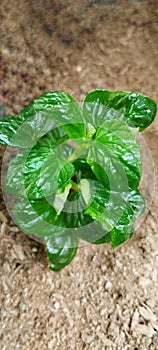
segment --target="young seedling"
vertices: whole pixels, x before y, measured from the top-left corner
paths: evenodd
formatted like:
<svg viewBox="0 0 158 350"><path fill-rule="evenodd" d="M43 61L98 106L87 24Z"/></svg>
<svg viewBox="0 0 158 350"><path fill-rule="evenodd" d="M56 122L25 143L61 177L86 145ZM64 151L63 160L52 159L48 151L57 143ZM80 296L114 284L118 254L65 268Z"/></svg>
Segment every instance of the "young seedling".
<svg viewBox="0 0 158 350"><path fill-rule="evenodd" d="M19 227L27 234L33 235L44 242L52 271L58 271L71 262L76 253L79 239L95 244L102 244L110 241L113 249L133 236L135 222L145 209L145 202L138 188L141 177L141 154L139 145L136 139L137 132L142 131L151 124L156 114L156 105L154 101L144 95L133 92L126 92L120 91L114 92L98 89L90 92L85 98L81 108L69 94L62 92L49 92L36 99L20 112L18 117L10 116L0 120L0 143L5 146L19 147L19 152L10 162L5 180L4 189L6 193L17 197L16 203L12 209L12 214Z"/></svg>

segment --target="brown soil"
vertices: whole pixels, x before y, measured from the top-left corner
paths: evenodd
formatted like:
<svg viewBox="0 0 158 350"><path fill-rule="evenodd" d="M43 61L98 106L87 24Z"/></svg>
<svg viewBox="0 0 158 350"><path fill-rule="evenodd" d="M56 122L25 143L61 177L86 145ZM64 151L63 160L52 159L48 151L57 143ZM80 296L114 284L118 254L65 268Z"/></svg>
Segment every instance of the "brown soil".
<svg viewBox="0 0 158 350"><path fill-rule="evenodd" d="M43 247L19 231L12 221L2 199L0 212L1 232L0 260L1 289L0 293L1 311L1 350L53 350L57 349L94 350L110 349L123 350L158 350L158 254L158 220L157 216L158 202L157 192L158 182L156 182L155 195L151 208L146 218L131 240L112 252L108 245L98 246L89 245L79 249L77 255L72 263L59 273L55 273L49 270ZM158 1L139 1L126 0L111 2L107 0L68 1L56 0L2 0L1 5L2 20L1 25L1 35L2 49L1 53L2 103L6 109L6 114L16 114L35 97L47 91L59 90L68 92L80 102L87 92L95 88L103 88L115 90L135 90L150 96L158 102L157 68L158 64ZM158 122L156 119L151 127L143 134L150 148L156 173L158 163L157 156ZM1 157L3 152L1 147Z"/></svg>

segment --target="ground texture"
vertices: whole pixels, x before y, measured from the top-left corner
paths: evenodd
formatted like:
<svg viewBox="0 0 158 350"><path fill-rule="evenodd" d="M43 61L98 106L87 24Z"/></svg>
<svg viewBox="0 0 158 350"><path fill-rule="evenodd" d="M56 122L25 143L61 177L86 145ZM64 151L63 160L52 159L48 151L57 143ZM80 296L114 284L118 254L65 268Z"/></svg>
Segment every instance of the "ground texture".
<svg viewBox="0 0 158 350"><path fill-rule="evenodd" d="M43 246L23 234L15 225L8 214L1 194L0 223L0 296L1 312L0 342L2 350L54 350L58 349L93 350L158 350L158 199L157 194L158 186L157 175L158 157L158 119L144 134L152 155L156 177L154 198L147 216L131 240L113 252L108 245L100 246L88 245L79 249L77 255L72 263L59 273L55 273L49 270ZM16 114L34 98L47 91L59 90L69 92L80 102L87 92L95 88L103 88L115 90L134 90L148 95L158 102L157 68L158 64L158 1L107 1L91 0L76 2L72 0L65 2L61 0L12 0L8 2L2 0L1 5L1 77L1 99L0 118L5 114ZM148 187L152 190L152 180L147 175ZM1 158L3 158L3 149L1 148ZM146 193L149 198L151 193Z"/></svg>

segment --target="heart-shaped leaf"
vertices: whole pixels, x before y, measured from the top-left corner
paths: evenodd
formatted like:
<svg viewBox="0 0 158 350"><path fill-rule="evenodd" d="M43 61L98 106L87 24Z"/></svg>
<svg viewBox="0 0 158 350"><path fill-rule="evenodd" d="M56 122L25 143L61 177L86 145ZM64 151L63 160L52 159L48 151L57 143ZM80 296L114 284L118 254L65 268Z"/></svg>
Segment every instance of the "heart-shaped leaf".
<svg viewBox="0 0 158 350"><path fill-rule="evenodd" d="M99 128L96 134L94 141L98 142L97 148L105 152L107 157L108 154L109 161L115 162L116 157L118 164L120 162L123 169L127 176L128 182L129 187L133 188L137 188L139 184L141 175L141 154L139 145L135 137L128 127L124 122L117 121L107 121L103 126ZM106 146L104 151L102 145ZM105 171L106 169L106 163L105 165ZM113 176L113 174L110 175Z"/></svg>
<svg viewBox="0 0 158 350"><path fill-rule="evenodd" d="M54 207L50 205L50 203L45 199L33 201L30 201L26 198L20 198L17 202L12 210L12 213L19 227L27 234L33 235L42 239L43 243L47 237L52 237L52 235L63 232L65 230L63 221L62 216L58 215Z"/></svg>
<svg viewBox="0 0 158 350"><path fill-rule="evenodd" d="M59 271L64 267L70 263L76 254L77 251L78 241L77 237L75 236L74 232L70 231L70 232L67 231L60 234L56 235L55 235L47 240L46 243L46 249L47 253L50 263L50 268L55 271Z"/></svg>
<svg viewBox="0 0 158 350"><path fill-rule="evenodd" d="M83 106L83 114L86 121L96 127L100 126L107 120L114 120L112 119L120 120L124 120L132 127L136 127L141 131L150 125L154 118L156 114L156 105L154 101L148 97L138 93L134 92L130 92L118 91L114 92L102 89L97 89L90 92L85 98Z"/></svg>

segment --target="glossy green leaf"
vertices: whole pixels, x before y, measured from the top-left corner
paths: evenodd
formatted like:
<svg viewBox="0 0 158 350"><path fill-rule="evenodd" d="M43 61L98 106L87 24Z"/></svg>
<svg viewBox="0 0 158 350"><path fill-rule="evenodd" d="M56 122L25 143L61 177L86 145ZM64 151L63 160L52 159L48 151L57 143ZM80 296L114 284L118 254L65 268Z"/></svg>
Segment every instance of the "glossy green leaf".
<svg viewBox="0 0 158 350"><path fill-rule="evenodd" d="M55 122L57 126L61 126L66 132L70 138L79 138L84 136L86 131L81 112L79 105L76 102L69 94L62 92L56 91L58 92L52 92L46 93L41 96L37 98L32 102L32 106L36 114L37 113L41 113L45 117ZM27 117L27 110L26 115ZM24 111L23 114L24 117Z"/></svg>
<svg viewBox="0 0 158 350"><path fill-rule="evenodd" d="M18 140L15 136L17 131L21 126L22 124L21 120L13 116L7 116L7 117L0 120L0 144L4 145L5 146L9 145L10 146L18 146Z"/></svg>
<svg viewBox="0 0 158 350"><path fill-rule="evenodd" d="M56 124L51 120L39 114L35 114L33 117L26 120L21 119L20 116L18 117L9 116L1 120L0 121L0 143L4 145L16 146L18 147L25 148L29 148L33 147L39 138L40 138L47 133L53 128L55 128Z"/></svg>
<svg viewBox="0 0 158 350"><path fill-rule="evenodd" d="M156 114L156 105L154 101L148 97L138 93L134 92L130 92L118 91L114 92L106 90L101 89L97 89L90 92L85 98L83 106L83 114L86 121L96 127L100 126L107 120L117 119L125 120L131 127L135 127L142 131L151 124Z"/></svg>
<svg viewBox="0 0 158 350"><path fill-rule="evenodd" d="M126 207L124 212L117 224L116 222L114 227L113 229L111 225L111 230L109 227L109 232L107 228L109 222L112 223L112 218L103 218L103 216L99 218L99 222L101 223L105 230L105 236L104 234L104 230L103 233L99 233L97 238L95 242L91 242L95 244L100 244L108 242L111 242L111 246L113 249L123 243L130 238L134 231L133 229L132 212L128 207Z"/></svg>
<svg viewBox="0 0 158 350"><path fill-rule="evenodd" d="M98 181L100 181L107 191L108 190L118 192L126 192L128 188L128 178L123 165L117 156L109 149L108 145L105 145L97 142L93 142L90 146L88 151L87 158L87 162L90 166Z"/></svg>
<svg viewBox="0 0 158 350"><path fill-rule="evenodd" d="M138 219L144 212L146 207L145 201L143 197L139 191L140 190L128 190L130 191L126 193L122 193L122 197L128 204L132 209L134 212L134 219Z"/></svg>
<svg viewBox="0 0 158 350"><path fill-rule="evenodd" d="M110 191L110 186L111 188L109 178L102 165L100 165L96 162L98 160L94 161L90 159L87 159L87 161L91 167L93 173L95 177L94 179L98 180L104 187L106 190ZM92 154L94 157L94 153L92 150ZM101 162L103 160L100 160L100 164ZM98 156L100 157L99 153Z"/></svg>
<svg viewBox="0 0 158 350"><path fill-rule="evenodd" d="M96 179L96 177L94 173L93 173L91 168L84 158L79 158L75 160L73 164L75 167L75 168L77 175L77 182L79 183L81 179Z"/></svg>
<svg viewBox="0 0 158 350"><path fill-rule="evenodd" d="M19 119L24 122L28 120L36 115L35 110L33 104L33 100L29 105L22 109L19 113Z"/></svg>
<svg viewBox="0 0 158 350"><path fill-rule="evenodd" d="M68 135L65 132L61 127L56 127L58 128L54 128L50 131L44 135L37 141L36 145L38 148L43 147L43 148L46 147L52 149L56 147L59 144L68 139Z"/></svg>
<svg viewBox="0 0 158 350"><path fill-rule="evenodd" d="M111 241L112 249L124 242L131 237L134 232L133 225L135 220L144 212L145 208L145 204L144 200L142 196L138 190L134 191L130 191L126 193L122 193L120 197L117 193L113 193L108 194L100 184L95 181L96 192L93 201L85 211L88 214L95 220L99 221L102 225L105 231L105 235L103 231L103 236L101 236L98 229L98 236L96 239L95 244L99 244Z"/></svg>
<svg viewBox="0 0 158 350"><path fill-rule="evenodd" d="M111 121L106 121L98 130L96 134L95 139L103 143L108 143L109 146L113 147L112 149L115 153L115 147L117 144L122 146L123 143L124 145L129 152L129 149L132 154L133 154L137 161L137 165L140 169L141 167L141 153L139 144L135 136L131 130L131 129L124 121L110 120Z"/></svg>
<svg viewBox="0 0 158 350"><path fill-rule="evenodd" d="M20 196L30 196L30 198L42 198L44 197L40 183L40 174L41 168L44 164L54 148L61 143L65 141L67 137L63 131L59 128L52 130L44 136L37 142L35 147L33 147L31 151L27 150L22 151L14 158L10 162L5 181L5 191L9 194ZM34 184L37 180L39 184L37 194ZM62 172L61 170L61 176L63 181L63 171L66 177L66 171L64 167ZM71 169L74 167L70 164ZM59 178L60 181L60 175Z"/></svg>
<svg viewBox="0 0 158 350"><path fill-rule="evenodd" d="M93 193L91 202L87 207L84 212L88 214L95 220L97 220L101 223L105 225L108 231L114 228L116 222L118 221L122 214L126 205L126 204L119 194L115 192L110 192L106 190L105 189L99 182L95 181L91 181L91 182L93 186Z"/></svg>
<svg viewBox="0 0 158 350"><path fill-rule="evenodd" d="M53 129L57 129L56 124L54 121L49 119L45 116L39 113L40 114L36 114L32 117L25 121L23 121L21 128L17 130L16 137L17 141L18 139L18 146L22 148L31 148L35 146L38 141L39 140L45 135L47 135Z"/></svg>
<svg viewBox="0 0 158 350"><path fill-rule="evenodd" d="M126 227L124 223L123 223L125 219L127 222L127 218L128 216L126 212L125 212L123 217L121 219L117 226L111 231L111 245L112 249L114 249L121 244L125 242L132 237L132 236L134 232L133 224L129 222L126 225Z"/></svg>
<svg viewBox="0 0 158 350"><path fill-rule="evenodd" d="M23 123L22 127L18 130L17 136L19 139L19 143L20 147L24 147L31 148L36 145L37 141L39 146L41 146L41 142L45 144L45 143L50 142L52 146L54 142L60 138L64 136L68 138L68 136L64 130L60 127L57 125L56 121L48 117L42 112L34 112L34 115L28 119L26 119Z"/></svg>
<svg viewBox="0 0 158 350"><path fill-rule="evenodd" d="M63 234L56 235L50 238L46 241L46 250L50 263L50 268L55 271L59 271L63 268L70 263L76 254L78 245L78 240L73 231L71 230L69 233L68 231L61 233Z"/></svg>
<svg viewBox="0 0 158 350"><path fill-rule="evenodd" d="M76 231L78 231L78 233L85 229L86 225L90 224L93 220L91 216L84 213L85 207L86 209L86 204L82 195L81 192L77 192L73 191L75 192L71 192L67 199L67 201L64 206L62 214L63 219L66 227L68 228L72 228L76 229L80 228L81 229Z"/></svg>
<svg viewBox="0 0 158 350"><path fill-rule="evenodd" d="M48 132L52 129L58 127L58 126L62 127L69 136L69 137L73 139L83 137L86 132L86 127L84 124L80 108L74 99L70 95L63 92L53 92L51 93L47 93L43 95L31 102L29 106L25 107L19 114L18 118L11 116L6 117L0 121L0 143L4 145L19 146L17 147L30 148L34 146L38 139L39 139Z"/></svg>
<svg viewBox="0 0 158 350"><path fill-rule="evenodd" d="M24 171L24 167L27 157L29 153L29 150L24 150L19 153L10 161L5 180L4 188L6 193L11 195L20 196L24 196L26 191L25 190Z"/></svg>
<svg viewBox="0 0 158 350"><path fill-rule="evenodd" d="M56 210L50 204L46 199L39 200L33 201L29 201L25 198L20 198L17 202L12 210L12 213L16 221L18 226L27 234L34 235L40 238L44 241L46 238L55 234L63 232L65 229L63 220L61 216L57 214Z"/></svg>
<svg viewBox="0 0 158 350"><path fill-rule="evenodd" d="M108 155L109 159L116 156L120 162L126 174L128 180L128 184L130 188L135 188L139 185L141 174L141 154L139 145L135 137L128 127L124 122L120 121L107 121L103 126L99 128L97 132L94 140L98 142L98 148L102 148L101 145L103 144L106 146L105 151Z"/></svg>
<svg viewBox="0 0 158 350"><path fill-rule="evenodd" d="M33 201L29 202L24 198L18 201L14 207L12 212L17 223L20 228L27 234L29 234L41 239L46 243L47 250L47 254L50 261L50 268L54 270L54 271L58 271L71 262L77 251L78 239L71 230L70 232L64 228L64 224L61 216L57 214L55 210L45 199L37 201Z"/></svg>
<svg viewBox="0 0 158 350"><path fill-rule="evenodd" d="M54 91L52 92L44 93L44 94L37 98L32 102L34 110L38 112L46 109L50 109L54 106L63 106L68 105L72 103L75 103L75 107L79 113L80 111L79 107L78 105L74 99L67 93L58 91Z"/></svg>
<svg viewBox="0 0 158 350"><path fill-rule="evenodd" d="M43 198L66 186L71 178L75 172L75 167L62 156L62 147L59 146L53 149L45 147L39 147L39 148L35 146L31 151L25 163L24 174L26 191L29 199L36 199Z"/></svg>

